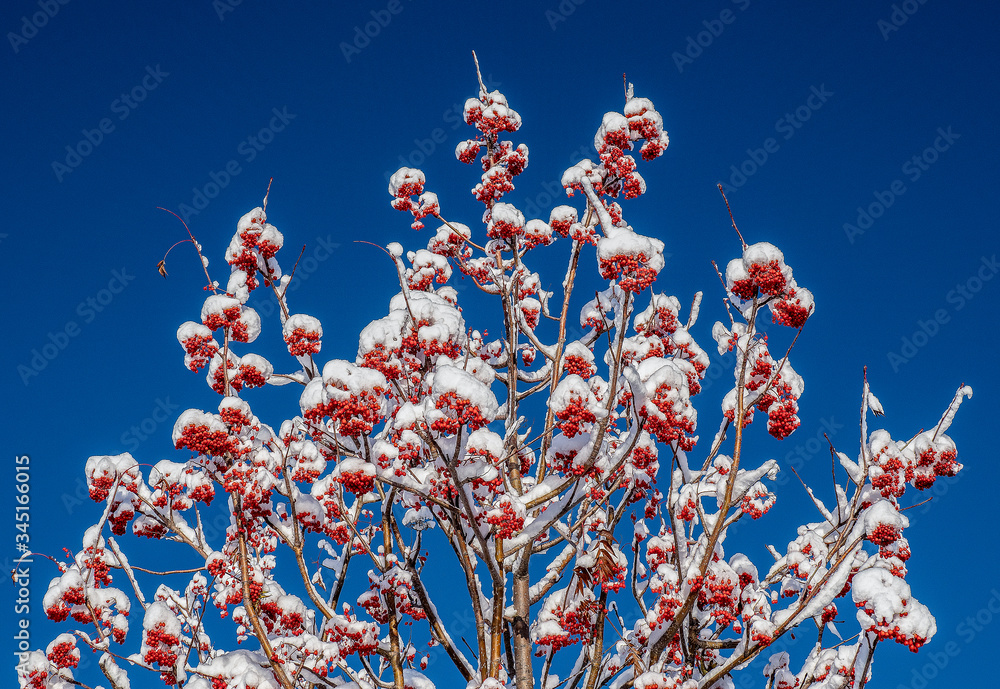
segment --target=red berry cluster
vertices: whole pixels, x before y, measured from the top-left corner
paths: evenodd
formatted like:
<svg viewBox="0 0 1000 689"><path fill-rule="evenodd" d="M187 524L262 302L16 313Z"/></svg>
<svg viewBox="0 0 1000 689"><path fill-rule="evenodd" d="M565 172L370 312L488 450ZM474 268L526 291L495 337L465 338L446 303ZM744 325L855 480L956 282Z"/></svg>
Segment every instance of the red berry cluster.
<svg viewBox="0 0 1000 689"><path fill-rule="evenodd" d="M167 527L151 518L145 518L135 522L133 525L133 534L152 539L159 539L164 537L167 533Z"/></svg>
<svg viewBox="0 0 1000 689"><path fill-rule="evenodd" d="M915 475L912 484L919 490L924 490L932 486L938 476L951 477L957 475L962 466L957 461L957 450L948 443L940 442L936 444L932 441L916 458L916 466L913 471Z"/></svg>
<svg viewBox="0 0 1000 689"><path fill-rule="evenodd" d="M508 106L506 98L498 90L487 94L482 94L479 99L468 99L465 105L464 116L466 123L474 126L481 131L480 137L460 143L456 149L456 155L460 161L472 164L481 148L486 148L486 153L481 160L483 174L480 182L471 192L489 208L498 199L513 189L512 178L522 173L528 162L528 148L522 144L514 148L512 142L499 140L499 135L504 132L516 132L520 125L520 116Z"/></svg>
<svg viewBox="0 0 1000 689"><path fill-rule="evenodd" d="M440 209L436 194L424 191L425 177L421 171L403 167L395 173L390 181L389 191L394 197L391 205L394 209L404 212L409 212L415 217L411 227L416 230L422 229L424 225L422 219L429 216L438 216ZM417 196L415 200L410 197Z"/></svg>
<svg viewBox="0 0 1000 689"><path fill-rule="evenodd" d="M603 279L618 280L618 284L623 290L634 293L639 293L648 288L656 279L657 271L647 265L649 259L642 251L637 254L623 254L607 258L602 258L598 264Z"/></svg>
<svg viewBox="0 0 1000 689"><path fill-rule="evenodd" d="M109 586L112 582L110 575L110 565L104 560L106 551L104 548L97 548L90 546L84 552L83 567L90 570L93 576L95 588L102 586Z"/></svg>
<svg viewBox="0 0 1000 689"><path fill-rule="evenodd" d="M210 385L212 389L221 395L225 395L230 394L226 387L227 377L229 387L233 390L238 391L242 389L243 383L242 374L234 360L234 356L231 353L230 356L223 365L221 356L215 357L210 368L211 380Z"/></svg>
<svg viewBox="0 0 1000 689"><path fill-rule="evenodd" d="M377 624L358 620L356 616L350 613L350 608L345 605L345 615L333 615L328 625L328 636L325 640L338 644L342 659L354 654L361 656L369 656L375 653L378 647L379 629Z"/></svg>
<svg viewBox="0 0 1000 689"><path fill-rule="evenodd" d="M753 263L748 269L753 288L764 294L771 296L778 296L785 287L786 281L780 265L775 259L765 264Z"/></svg>
<svg viewBox="0 0 1000 689"><path fill-rule="evenodd" d="M302 328L295 328L292 333L285 336L285 341L288 347L289 353L293 356L305 356L319 353L321 345L320 333L312 331L307 331Z"/></svg>
<svg viewBox="0 0 1000 689"><path fill-rule="evenodd" d="M487 227L487 236L492 239L498 239L510 242L523 233L524 221L523 217L507 219L498 219L495 215Z"/></svg>
<svg viewBox="0 0 1000 689"><path fill-rule="evenodd" d="M896 528L888 524L880 524L867 535L868 540L877 545L884 546L891 544L900 538L900 531Z"/></svg>
<svg viewBox="0 0 1000 689"><path fill-rule="evenodd" d="M402 368L397 357L399 350L387 351L384 344L378 343L371 348L361 354L359 365L368 368L378 371L383 374L387 381L398 380L402 375Z"/></svg>
<svg viewBox="0 0 1000 689"><path fill-rule="evenodd" d="M688 499L677 513L677 517L683 521L688 522L692 521L697 515L697 505L693 499Z"/></svg>
<svg viewBox="0 0 1000 689"><path fill-rule="evenodd" d="M116 478L115 476L105 474L100 476L93 476L89 482L89 494L92 500L96 502L102 502L106 500L109 494L109 489L114 486Z"/></svg>
<svg viewBox="0 0 1000 689"><path fill-rule="evenodd" d="M379 592L377 584L373 583L370 590L364 592L358 597L357 602L368 614L373 619L380 624L387 624L389 620L389 615L388 608Z"/></svg>
<svg viewBox="0 0 1000 689"><path fill-rule="evenodd" d="M186 447L193 452L207 455L220 457L228 453L236 453L236 442L226 431L220 430L210 431L206 425L189 424L182 429L181 435L175 443L175 449Z"/></svg>
<svg viewBox="0 0 1000 689"><path fill-rule="evenodd" d="M240 270L246 273L246 284L249 291L252 291L257 288L259 284L256 277L258 266L258 257L255 253L252 246L245 245L247 241L242 233L240 237L243 243L238 246L236 251L227 256L227 262L231 265L233 270Z"/></svg>
<svg viewBox="0 0 1000 689"><path fill-rule="evenodd" d="M222 310L222 313L213 313L207 314L202 323L211 330L214 331L220 328L229 328L238 322L240 317L240 309L237 305Z"/></svg>
<svg viewBox="0 0 1000 689"><path fill-rule="evenodd" d="M517 112L510 109L504 95L497 90L489 93L481 95L479 99L468 99L465 104L464 111L464 118L466 123L474 126L481 131L484 137L495 139L502 132L516 132L521 124L521 119Z"/></svg>
<svg viewBox="0 0 1000 689"><path fill-rule="evenodd" d="M448 434L456 434L461 426L465 425L473 431L486 426L489 422L482 414L481 410L469 400L461 397L455 392L446 392L438 397L434 407L439 410L448 410L443 417L436 419L431 425L432 430Z"/></svg>
<svg viewBox="0 0 1000 689"><path fill-rule="evenodd" d="M425 357L434 357L438 355L443 355L453 359L462 357L462 348L459 342L451 338L441 341L434 337L428 339L420 336L420 329L429 325L436 325L436 323L426 319L421 319L413 325L402 340L402 350L407 353L417 355L421 354ZM414 365L419 369L419 362L413 361ZM436 327L431 331L438 332Z"/></svg>
<svg viewBox="0 0 1000 689"><path fill-rule="evenodd" d="M555 239L552 234L552 228L546 223L540 220L530 220L525 224L523 236L523 248L530 249L540 246L547 246L552 244Z"/></svg>
<svg viewBox="0 0 1000 689"><path fill-rule="evenodd" d="M745 386L748 391L753 392L764 389L754 403L754 407L748 409L744 419L744 427L752 421L754 408L768 415L768 432L777 439L784 439L798 428L800 421L797 415L798 409L798 400L795 389L783 379L781 371L777 371L777 363L770 357L765 343L758 343L754 353L754 364L749 369ZM727 409L726 416L732 421L735 413L735 409Z"/></svg>
<svg viewBox="0 0 1000 689"><path fill-rule="evenodd" d="M148 665L157 664L162 669L171 668L163 672L171 672L178 658L178 649L179 641L177 637L163 631L166 623L160 622L155 626L145 631L144 645L148 648L143 655L143 659Z"/></svg>
<svg viewBox="0 0 1000 689"><path fill-rule="evenodd" d="M236 235L226 252L226 260L234 270L243 270L246 275L246 286L251 293L258 285L256 274L259 268L264 274L265 282L269 283L272 273L268 263L282 246L283 239L273 226L267 225L263 210L258 208L241 218Z"/></svg>
<svg viewBox="0 0 1000 689"><path fill-rule="evenodd" d="M572 239L582 245L589 244L593 246L597 245L598 239L595 227L586 225L582 223L574 223L571 228L570 235Z"/></svg>
<svg viewBox="0 0 1000 689"><path fill-rule="evenodd" d="M556 425L565 436L571 438L580 433L582 424L590 424L596 421L596 416L588 407L582 398L574 395L563 408L554 413L557 420Z"/></svg>
<svg viewBox="0 0 1000 689"><path fill-rule="evenodd" d="M242 362L239 369L238 379L242 381L242 385L247 388L258 388L266 385L267 379L264 374L256 367Z"/></svg>
<svg viewBox="0 0 1000 689"><path fill-rule="evenodd" d="M640 445L635 448L629 456L630 462L636 469L643 470L648 468L657 461L658 455L656 444L650 443L644 445Z"/></svg>
<svg viewBox="0 0 1000 689"><path fill-rule="evenodd" d="M879 640L893 640L908 647L912 652L916 653L926 643L927 639L916 634L907 634L901 630L898 624L893 624L891 619L881 621L875 621L865 630L875 634ZM875 615L874 610L868 606L867 602L863 601L856 604L858 608L863 608L868 615ZM904 611L898 617L904 617L908 614ZM907 602L904 598L903 605L905 606Z"/></svg>
<svg viewBox="0 0 1000 689"><path fill-rule="evenodd" d="M346 490L357 495L363 495L371 491L374 487L375 477L371 474L361 471L355 472L344 472L339 475L336 480L343 485Z"/></svg>
<svg viewBox="0 0 1000 689"><path fill-rule="evenodd" d="M838 611L835 604L831 603L823 610L821 618L821 623L826 624L833 621L836 617Z"/></svg>
<svg viewBox="0 0 1000 689"><path fill-rule="evenodd" d="M186 354L186 362L189 369L194 372L198 372L211 361L212 357L219 351L219 346L211 335L195 335L181 342Z"/></svg>
<svg viewBox="0 0 1000 689"><path fill-rule="evenodd" d="M768 410L768 432L774 437L780 440L785 438L793 432L800 425L800 421L796 414L798 410L797 402L794 397L789 397L782 402L771 404Z"/></svg>
<svg viewBox="0 0 1000 689"><path fill-rule="evenodd" d="M673 387L664 383L659 386L649 403L655 406L661 414L650 414L645 405L640 406L638 410L639 415L646 420L646 430L661 442L666 443L677 442L679 447L685 451L692 451L697 440L691 435L695 430L695 425L690 416L676 410L680 398L675 394L671 394ZM683 408L690 408L690 402L685 400L683 404Z"/></svg>
<svg viewBox="0 0 1000 689"><path fill-rule="evenodd" d="M775 501L775 496L759 485L753 488L743 497L740 507L742 512L749 515L753 520L757 520L767 513L773 505Z"/></svg>
<svg viewBox="0 0 1000 689"><path fill-rule="evenodd" d="M801 303L801 299L796 296L796 290L790 290L785 299L774 303L771 307L772 311L772 318L773 322L793 328L799 328L803 326L811 313L811 306L807 307Z"/></svg>
<svg viewBox="0 0 1000 689"><path fill-rule="evenodd" d="M137 502L130 501L128 502L115 500L112 504L110 511L109 517L112 533L119 535L124 535L128 525L135 515L135 507Z"/></svg>
<svg viewBox="0 0 1000 689"><path fill-rule="evenodd" d="M726 271L728 289L735 299L748 300L760 298L762 303L768 303L771 310L773 322L793 328L802 327L814 309L813 296L808 290L798 287L791 275L791 271L784 263L780 252L766 241L744 248L744 258L731 261Z"/></svg>
<svg viewBox="0 0 1000 689"><path fill-rule="evenodd" d="M496 528L496 537L503 539L508 539L523 528L524 522L524 518L518 514L510 503L505 501L501 503L499 508L501 512L499 515L493 514L488 517L487 521Z"/></svg>
<svg viewBox="0 0 1000 689"><path fill-rule="evenodd" d="M637 331L646 336L665 336L674 334L680 325L675 304L670 302L662 303L658 305L654 302L651 314L647 318L646 314L642 314L642 321L637 315L636 326Z"/></svg>
<svg viewBox="0 0 1000 689"><path fill-rule="evenodd" d="M582 357L578 356L568 355L563 359L563 369L565 373L578 375L586 381L596 372L596 366Z"/></svg>
<svg viewBox="0 0 1000 689"><path fill-rule="evenodd" d="M731 579L725 578L720 579L714 571L710 570L703 585L698 591L698 605L700 610L710 610L710 615L715 621L720 629L730 624L739 617L739 594L734 595L737 582Z"/></svg>
<svg viewBox="0 0 1000 689"><path fill-rule="evenodd" d="M425 620L427 616L420 604L418 595L413 589L413 585L411 575L395 566L386 576L383 585L393 592L397 612L408 616L415 621Z"/></svg>
<svg viewBox="0 0 1000 689"><path fill-rule="evenodd" d="M466 241L471 237L471 230L466 226L460 223L450 223L439 228L434 238L428 240L427 250L438 255L463 260L471 257L471 248L466 245Z"/></svg>
<svg viewBox="0 0 1000 689"><path fill-rule="evenodd" d="M428 262L418 263L419 255L412 266L406 273L407 287L412 291L432 291L432 283L442 285L447 283L451 275L451 268L447 264L441 265Z"/></svg>
<svg viewBox="0 0 1000 689"><path fill-rule="evenodd" d="M662 118L647 98L633 98L626 105L624 112L627 118L630 132L645 140L640 152L642 160L649 161L659 157L668 146L668 138L663 129Z"/></svg>
<svg viewBox="0 0 1000 689"><path fill-rule="evenodd" d="M534 330L538 325L541 311L540 304L536 299L532 298L520 300L518 305L524 317L529 329ZM530 360L525 362L530 365ZM530 359L534 359L533 353Z"/></svg>
<svg viewBox="0 0 1000 689"><path fill-rule="evenodd" d="M230 336L234 341L246 343L250 338L246 322L242 318L233 323L230 332Z"/></svg>
<svg viewBox="0 0 1000 689"><path fill-rule="evenodd" d="M646 139L641 151L642 158L647 161L657 158L667 147L668 139L663 129L662 118L647 98L631 98L626 104L623 115L607 112L594 141L605 173L602 188L599 193L615 197L622 192L626 198L635 198L645 192L645 182L636 172L636 163L633 157L624 153L633 149L633 142L639 139Z"/></svg>
<svg viewBox="0 0 1000 689"><path fill-rule="evenodd" d="M343 436L356 438L363 434L368 434L383 417L381 396L385 391L377 386L373 391L362 390L356 394L342 388L348 395L342 399L332 399L328 402L304 411L303 416L308 420L318 424L324 417L329 417L336 425L337 432Z"/></svg>
<svg viewBox="0 0 1000 689"><path fill-rule="evenodd" d="M80 654L73 640L68 640L57 644L48 652L47 659L58 668L75 667L79 664Z"/></svg>
<svg viewBox="0 0 1000 689"><path fill-rule="evenodd" d="M303 620L301 613L297 611L284 609L275 601L266 601L260 607L260 619L265 625L269 633L281 636L290 636L297 637L304 633Z"/></svg>
<svg viewBox="0 0 1000 689"><path fill-rule="evenodd" d="M219 418L230 427L234 433L238 433L242 432L243 427L252 425L253 419L248 407L245 403L241 406L232 405L222 406L219 412ZM258 430L256 426L252 430Z"/></svg>
<svg viewBox="0 0 1000 689"><path fill-rule="evenodd" d="M534 643L539 647L535 655L543 657L548 649L553 653L561 649L577 643L582 639L590 638L595 622L595 617L599 607L594 600L585 599L572 604L565 611L562 606L555 606L552 613L557 616L562 633L555 633L539 637Z"/></svg>
<svg viewBox="0 0 1000 689"><path fill-rule="evenodd" d="M905 491L907 483L914 479L914 469L905 456L899 452L895 442L891 441L886 434L884 438L885 442L876 442L876 434L872 434L872 444L878 444L882 447L872 447L872 465L869 470L872 486L888 499L901 497ZM878 440L882 440L882 434L878 432Z"/></svg>

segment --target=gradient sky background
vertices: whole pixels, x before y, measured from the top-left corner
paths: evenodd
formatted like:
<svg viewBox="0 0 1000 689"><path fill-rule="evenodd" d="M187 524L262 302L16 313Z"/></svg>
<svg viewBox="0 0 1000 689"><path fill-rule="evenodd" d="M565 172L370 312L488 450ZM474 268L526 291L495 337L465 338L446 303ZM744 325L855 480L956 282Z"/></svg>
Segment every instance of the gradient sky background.
<svg viewBox="0 0 1000 689"><path fill-rule="evenodd" d="M131 451L141 463L187 458L170 447L172 421L186 407L214 408L218 397L185 368L174 334L180 322L198 318L204 279L190 246L178 246L168 260L169 279L160 278L155 266L170 245L186 237L181 224L155 206L179 210L230 166L228 183L188 221L224 284L222 253L241 215L259 204L272 176L268 218L285 235L284 267L305 243L307 258L320 246L337 245L329 259L300 267L304 281L291 298L295 310L320 317L326 330L322 359L354 357L359 329L383 314L396 288L390 265L378 250L354 240L422 248L428 239L390 207L384 177L405 163L423 168L447 218L467 222L481 238L480 206L468 193L478 174L454 160L454 146L474 131L458 121L461 104L478 91L470 51L476 49L489 87L502 90L525 123L514 138L530 148L530 163L508 200L547 219L553 183L590 143L604 113L622 106L622 73L662 112L672 143L662 159L639 167L651 192L624 208L636 231L662 238L671 256L656 286L688 303L699 288L707 294L694 337L711 352L711 323L725 317L711 261L724 265L739 249L715 183L729 183L732 208L746 240L776 243L818 304L791 358L806 382L799 430L784 443L760 442L759 458L803 456L801 472L830 495L828 455L813 439L827 431L839 449L856 457L862 365L885 408L884 426L899 440L935 424L961 382L976 389L950 430L966 468L957 479L939 482L933 502L910 511L911 587L937 617L938 637L918 655L885 643L876 658L874 686L921 689L920 668L930 687L948 687L1000 641L997 543L995 439L998 375L995 339L999 292L995 198L1000 112L996 83L998 7L985 3L906 2L768 3L757 0L641 4L373 2L337 3L194 2L145 4L68 2L46 20L34 0L9 0L0 11L2 84L5 93L0 251L10 273L3 309L4 423L8 469L4 504L11 505L14 456L31 455L32 548L51 554L79 546L83 530L101 514L82 488L86 457ZM799 523L816 520L795 480L785 484L749 555L766 568L762 536L782 549ZM714 433L731 368L713 356L714 380L699 403L702 438ZM54 567L38 560L32 567L33 647L43 647L56 633L39 606ZM294 396L251 395L256 413L274 426L298 411ZM350 45L374 14L392 19L370 41ZM65 346L25 378L35 353L60 340ZM892 205L863 226L857 217L880 197ZM133 548L132 562L149 564L157 551L144 542ZM0 553L8 569L14 556L12 530ZM109 283L124 275L127 286L107 302ZM3 639L16 619L5 596ZM272 315L260 340L278 337Z"/></svg>

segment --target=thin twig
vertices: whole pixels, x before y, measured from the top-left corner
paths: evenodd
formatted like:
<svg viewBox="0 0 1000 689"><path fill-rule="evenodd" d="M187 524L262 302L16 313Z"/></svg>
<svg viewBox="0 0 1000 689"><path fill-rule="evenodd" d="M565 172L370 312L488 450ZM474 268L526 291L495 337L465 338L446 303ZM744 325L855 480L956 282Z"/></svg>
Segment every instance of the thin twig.
<svg viewBox="0 0 1000 689"><path fill-rule="evenodd" d="M488 93L482 78L479 64L477 55L474 49L472 53L476 68L476 72L478 81L480 86L480 94L481 98L485 98Z"/></svg>
<svg viewBox="0 0 1000 689"><path fill-rule="evenodd" d="M266 211L269 193L273 179L273 177L270 177L268 185L262 205L262 210L266 215Z"/></svg>
<svg viewBox="0 0 1000 689"><path fill-rule="evenodd" d="M727 198L726 198L721 183L717 185L722 195L724 200L731 219L732 225L734 229L739 237L743 248L746 249L748 246L737 227Z"/></svg>
<svg viewBox="0 0 1000 689"><path fill-rule="evenodd" d="M205 289L211 289L216 292L215 284L211 279L207 269L207 262L202 254L200 246L184 219L171 210L161 207L156 207L157 209L166 211L177 218L182 224L189 235L191 241L197 252L207 280L207 285ZM166 253L159 263L158 268L165 277L166 273L165 265ZM167 250L168 253L174 246Z"/></svg>

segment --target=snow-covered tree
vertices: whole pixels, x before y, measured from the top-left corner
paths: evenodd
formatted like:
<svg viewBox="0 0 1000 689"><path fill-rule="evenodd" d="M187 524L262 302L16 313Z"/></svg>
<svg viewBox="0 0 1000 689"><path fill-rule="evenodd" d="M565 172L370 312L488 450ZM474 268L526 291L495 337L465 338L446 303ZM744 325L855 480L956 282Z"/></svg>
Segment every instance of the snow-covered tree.
<svg viewBox="0 0 1000 689"><path fill-rule="evenodd" d="M875 646L890 640L917 650L935 634L934 618L907 585L906 496L962 469L947 429L969 388L960 388L936 426L901 441L867 423L883 409L861 377L861 446L851 455L829 448L841 479L831 491L808 490L819 517L798 527L785 547L726 553L726 534L739 521L762 519L776 500L771 484L781 468L774 459L762 461L746 449L747 434L769 434L780 442L796 430L804 381L791 365L791 348L814 311L813 295L798 283L779 249L765 241L747 244L737 229L734 256L720 274L728 302L711 331L719 352L735 351L733 382L719 413L701 416L718 430L700 436L695 404L710 358L692 335L703 293L684 310L678 298L653 290L664 264L664 242L631 228L621 204L647 192L635 156L653 162L669 145L662 117L650 101L627 92L623 111L606 113L594 139L598 160L582 160L562 174L569 203L552 208L548 219L528 218L505 198L528 163L528 148L510 141L522 121L502 93L481 90L464 104L465 121L479 132L456 148L456 158L483 170L471 193L485 206L480 231L449 217L421 171L402 167L389 181L392 208L412 215L414 229L436 224L424 249L386 246L400 284L385 313L361 330L356 355L321 358L324 330L319 317L296 312L287 291L295 275L278 261L284 239L261 206L242 216L225 255L229 276L217 283L193 236L209 284L199 317L176 331L187 368L203 374L220 399L216 410L184 410L172 428L178 461L162 460L147 470L130 454L90 457L85 469L91 497L105 509L49 586L42 603L49 618L73 626L17 667L22 688L93 686L72 676L83 646L100 653L100 668L115 689L161 681L189 689L325 687L423 689L436 686L679 689L734 686L733 675L761 656L766 687L861 687L870 677ZM125 555L127 533L182 545L196 566L163 566L158 589ZM273 363L249 348L267 329L252 304L265 292L280 304L280 332L291 361ZM254 415L248 388L300 386L299 408L271 424ZM604 288L581 296L583 256L593 252ZM815 641L800 659L774 646L794 629ZM463 311L454 282L459 274L472 283L476 309ZM439 647L454 668L425 673L428 647ZM789 334L780 351L759 329L767 317ZM552 244L566 245L567 264L547 278ZM211 534L205 518L222 510L229 518L226 533ZM450 620L464 606L475 623L456 633Z"/></svg>

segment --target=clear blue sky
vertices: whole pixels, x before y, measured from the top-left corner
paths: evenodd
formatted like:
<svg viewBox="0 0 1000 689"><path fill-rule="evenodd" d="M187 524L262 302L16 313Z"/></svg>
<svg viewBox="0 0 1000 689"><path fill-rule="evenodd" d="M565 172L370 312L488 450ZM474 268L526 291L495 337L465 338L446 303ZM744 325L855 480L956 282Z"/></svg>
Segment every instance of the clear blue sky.
<svg viewBox="0 0 1000 689"><path fill-rule="evenodd" d="M488 84L503 91L525 122L515 140L529 145L530 164L510 198L532 217L547 217L552 184L591 141L604 112L622 106L622 72L663 114L672 143L663 158L641 168L651 192L625 209L636 230L662 238L671 257L656 286L686 302L698 288L707 294L695 336L709 351L711 324L722 317L721 291L710 264L734 258L737 247L715 183L726 182L736 219L747 240L776 243L818 304L792 359L805 381L800 430L784 443L760 443L761 458L799 456L802 473L828 489L827 454L810 441L826 429L840 450L856 456L862 365L886 410L885 427L899 440L934 424L961 382L976 389L950 431L966 469L929 504L912 511L910 585L937 617L938 637L917 656L894 646L876 657L876 686L912 686L913 674L953 642L949 666L926 686L942 687L1000 641L997 551L994 530L995 443L988 436L998 410L997 323L1000 288L995 198L1000 112L996 83L998 7L985 3L906 2L768 3L752 0L670 3L438 3L397 0L354 3L84 3L45 1L8 0L0 12L4 136L0 249L9 273L3 307L4 423L10 477L15 455L31 455L32 547L51 554L79 546L82 532L100 513L80 489L86 457L131 451L142 464L183 457L169 443L172 421L183 409L217 404L201 376L186 372L174 333L181 322L199 317L202 277L188 245L171 253L166 281L155 270L167 247L185 237L181 224L155 206L183 211L217 270L239 215L258 205L272 176L269 217L286 238L285 263L303 244L314 261L294 297L296 309L320 317L326 327L324 357L354 358L359 329L384 313L395 284L383 256L358 240L422 249L427 239L390 208L384 176L405 163L424 169L448 216L476 228L480 211L468 191L477 178L453 157L454 146L473 131L459 122L459 108L477 89L470 50L476 49ZM785 485L763 533L781 549L797 523L815 520L794 481ZM34 641L42 647L56 633L39 608L53 568L37 561L32 571ZM714 431L725 386L716 381L699 401L703 436ZM254 409L274 425L297 412L294 396L273 395L281 403ZM13 537L4 542L0 558L13 559ZM155 555L141 543L132 562ZM0 619L15 619L5 598ZM730 381L727 362L712 364Z"/></svg>

